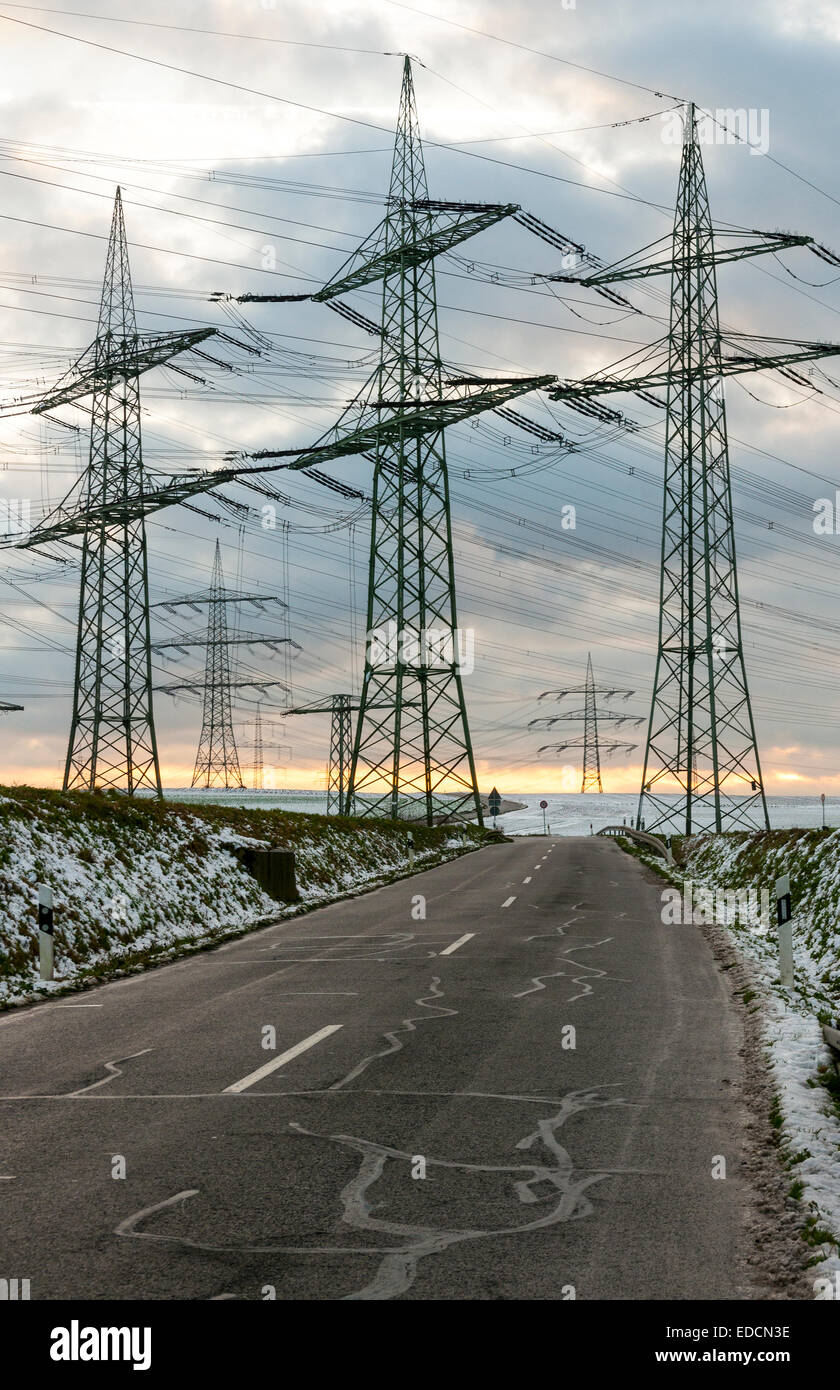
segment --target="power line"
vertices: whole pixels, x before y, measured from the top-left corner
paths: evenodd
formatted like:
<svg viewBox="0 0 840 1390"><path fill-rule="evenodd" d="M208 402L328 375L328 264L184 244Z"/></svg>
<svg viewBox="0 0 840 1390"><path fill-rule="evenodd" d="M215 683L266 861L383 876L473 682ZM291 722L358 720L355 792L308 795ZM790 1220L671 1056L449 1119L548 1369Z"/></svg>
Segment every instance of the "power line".
<svg viewBox="0 0 840 1390"><path fill-rule="evenodd" d="M587 73L605 78L611 81L643 91L658 97L672 100L676 102L684 102L685 98L596 69L563 57L534 48L518 41L502 37L452 19L425 11L397 0L385 0L390 6L417 14L423 17L506 45Z"/></svg>

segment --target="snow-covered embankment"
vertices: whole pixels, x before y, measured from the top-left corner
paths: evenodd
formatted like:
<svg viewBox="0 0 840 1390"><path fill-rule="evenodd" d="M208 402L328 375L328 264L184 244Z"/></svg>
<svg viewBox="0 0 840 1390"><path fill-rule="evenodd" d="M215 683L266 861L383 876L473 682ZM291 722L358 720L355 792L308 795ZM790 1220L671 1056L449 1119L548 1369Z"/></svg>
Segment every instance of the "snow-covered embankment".
<svg viewBox="0 0 840 1390"><path fill-rule="evenodd" d="M303 907L329 901L409 871L408 834L413 833L418 867L427 867L460 853L464 843L476 844L482 835L475 827L458 830L211 805L201 807L133 800L115 795L85 795L16 787L0 791L0 1006L54 992L74 982L143 966L216 941L266 919L301 910L270 898L227 846L282 847L295 851L297 885ZM52 986L38 981L37 885L48 884L54 895L56 978Z"/></svg>

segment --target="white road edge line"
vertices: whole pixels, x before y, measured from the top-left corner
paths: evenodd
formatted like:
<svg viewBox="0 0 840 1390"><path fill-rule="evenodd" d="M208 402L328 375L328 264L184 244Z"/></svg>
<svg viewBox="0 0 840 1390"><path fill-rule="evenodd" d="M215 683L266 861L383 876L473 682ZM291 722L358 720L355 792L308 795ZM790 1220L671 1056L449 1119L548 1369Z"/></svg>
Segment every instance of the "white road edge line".
<svg viewBox="0 0 840 1390"><path fill-rule="evenodd" d="M505 908L509 907L516 899L516 895L511 896L503 902L502 907Z"/></svg>
<svg viewBox="0 0 840 1390"><path fill-rule="evenodd" d="M441 956L450 955L475 936L475 933L469 933L462 936L439 953Z"/></svg>
<svg viewBox="0 0 840 1390"><path fill-rule="evenodd" d="M247 1075L242 1079L225 1088L222 1093L240 1093L274 1071L317 1044L344 1026L332 1023L297 1044L255 1071Z"/></svg>

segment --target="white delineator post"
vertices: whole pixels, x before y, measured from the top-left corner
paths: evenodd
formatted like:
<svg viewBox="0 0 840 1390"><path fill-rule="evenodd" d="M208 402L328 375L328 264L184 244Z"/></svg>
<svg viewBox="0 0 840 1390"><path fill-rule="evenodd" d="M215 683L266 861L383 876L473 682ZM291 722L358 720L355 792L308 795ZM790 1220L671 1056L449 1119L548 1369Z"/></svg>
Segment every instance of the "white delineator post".
<svg viewBox="0 0 840 1390"><path fill-rule="evenodd" d="M40 959L40 980L45 981L52 981L54 977L53 897L52 890L48 885L39 885L38 892L39 951Z"/></svg>
<svg viewBox="0 0 840 1390"><path fill-rule="evenodd" d="M792 940L790 879L788 874L777 879L775 885L779 947L780 980L783 986L792 987L794 982Z"/></svg>
<svg viewBox="0 0 840 1390"><path fill-rule="evenodd" d="M413 833L409 831L407 838L408 844L408 857L410 866L414 866L415 859L414 840Z"/></svg>

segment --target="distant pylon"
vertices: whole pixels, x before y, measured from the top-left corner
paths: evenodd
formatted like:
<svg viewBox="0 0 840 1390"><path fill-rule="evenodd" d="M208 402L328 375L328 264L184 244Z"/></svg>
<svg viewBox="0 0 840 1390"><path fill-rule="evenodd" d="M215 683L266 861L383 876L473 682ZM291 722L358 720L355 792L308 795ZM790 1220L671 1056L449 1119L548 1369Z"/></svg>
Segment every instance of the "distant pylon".
<svg viewBox="0 0 840 1390"><path fill-rule="evenodd" d="M255 723L253 770L253 786L255 790L262 790L264 774L263 761L263 744L261 706L258 701L256 708Z"/></svg>
<svg viewBox="0 0 840 1390"><path fill-rule="evenodd" d="M284 711L284 716L329 712L331 716L330 745L327 772L327 815L347 814L346 805L352 746L352 710L360 708L350 694L341 693Z"/></svg>
<svg viewBox="0 0 840 1390"><path fill-rule="evenodd" d="M658 650L637 823L649 830L678 821L686 835L707 825L716 830L769 826L744 658L740 619L715 264L715 242L693 104L687 110L673 240L663 533Z"/></svg>
<svg viewBox="0 0 840 1390"><path fill-rule="evenodd" d="M217 539L211 579L206 648L202 727L191 786L238 788L243 787L232 721L230 656L226 604L222 599L224 584L219 543Z"/></svg>
<svg viewBox="0 0 840 1390"><path fill-rule="evenodd" d="M597 709L591 655L588 653L587 664L585 698L585 723L583 768L581 793L594 789L601 794L603 790L601 778L598 739Z"/></svg>
<svg viewBox="0 0 840 1390"><path fill-rule="evenodd" d="M191 786L243 788L232 717L232 698L235 691L247 690L267 698L269 690L289 691L284 682L255 676L233 676L231 668L231 648L262 646L277 654L292 648L300 650L300 645L289 636L268 636L240 629L237 622L231 632L227 615L228 605L233 605L238 613L244 604L261 613L268 603L286 604L276 595L228 590L224 584L219 544L216 540L210 590L160 602L153 606L170 614L184 608L192 612L207 605L208 613L206 636L197 636L188 632L178 633L154 644L154 650L169 655L185 655L190 648L203 647L205 651L204 680L194 678L156 687L173 696L185 694L202 696L202 728ZM262 755L261 709L257 707L257 742Z"/></svg>
<svg viewBox="0 0 840 1390"><path fill-rule="evenodd" d="M622 750L629 753L635 748L635 744L612 741L602 745L599 741L598 718L616 728L628 723L638 727L643 721L639 717L610 710L598 709L598 696L607 701L619 695L627 700L635 691L622 688L596 685L590 653L588 653L585 683L581 686L543 692L539 699L552 697L561 700L570 695L584 695L584 708L569 711L557 716L537 718L529 722L528 728L552 728L556 723L569 722L584 722L584 735L553 745L544 745L538 752L561 752L569 748L583 747L583 759L581 793L592 791L603 792L600 764L602 750L606 755Z"/></svg>
<svg viewBox="0 0 840 1390"><path fill-rule="evenodd" d="M327 778L327 815L345 814L346 794L352 754L352 735L351 696L346 693L332 696L332 712L330 750Z"/></svg>
<svg viewBox="0 0 840 1390"><path fill-rule="evenodd" d="M441 407L441 426L422 434L407 429L376 443L365 666L345 809L360 815L399 816L417 806L428 825L441 816L483 820L460 670L449 491ZM443 406L443 384L438 335L434 263L403 253L394 259L394 249L414 246L431 233L433 222L428 195L410 63L406 56L385 225L381 355L376 396L378 412L438 398ZM427 647L430 632L439 643L431 660Z"/></svg>
<svg viewBox="0 0 840 1390"><path fill-rule="evenodd" d="M142 516L89 526L84 533L73 710L63 789L125 786L129 794L143 787L162 793L153 711L145 522ZM94 353L94 380L86 502L89 507L117 504L144 491L140 417L138 340L120 189L116 190Z"/></svg>

